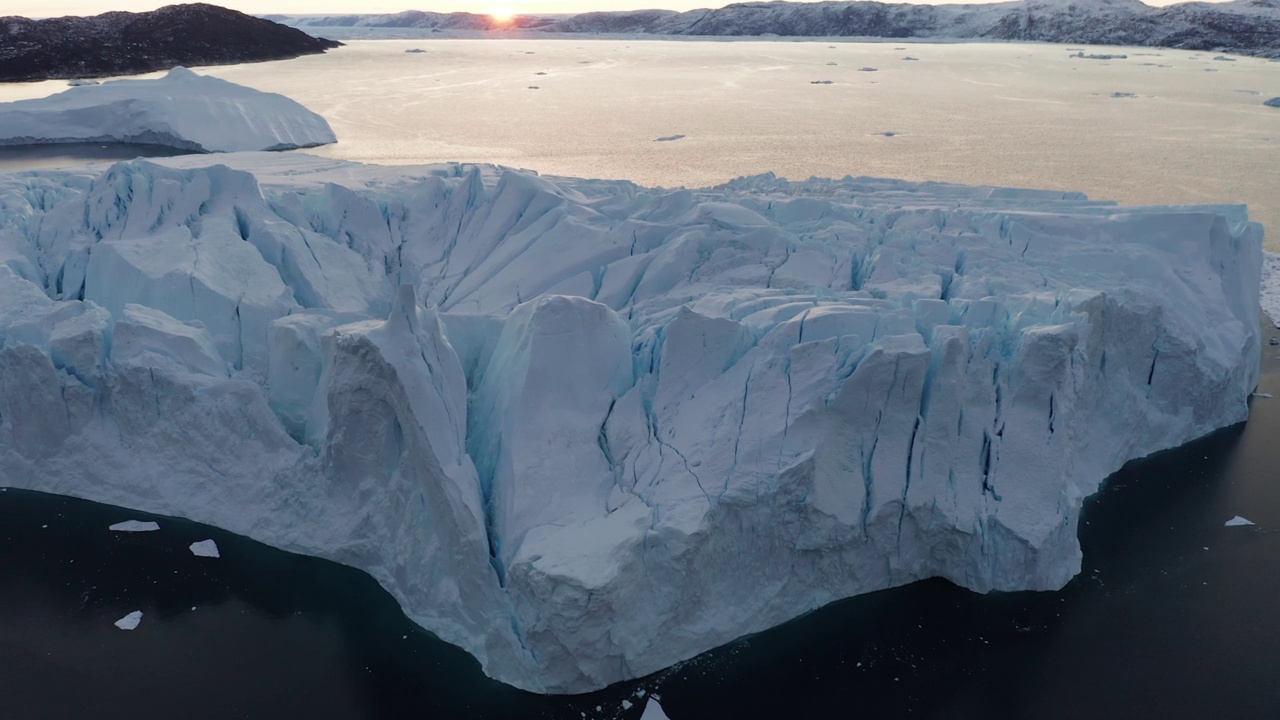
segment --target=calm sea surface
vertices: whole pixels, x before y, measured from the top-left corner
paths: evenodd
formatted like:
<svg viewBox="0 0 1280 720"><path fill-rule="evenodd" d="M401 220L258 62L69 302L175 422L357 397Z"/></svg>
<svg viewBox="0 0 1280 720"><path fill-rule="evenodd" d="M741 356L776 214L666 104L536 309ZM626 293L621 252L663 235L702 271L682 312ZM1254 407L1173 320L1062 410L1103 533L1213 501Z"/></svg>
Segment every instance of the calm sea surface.
<svg viewBox="0 0 1280 720"><path fill-rule="evenodd" d="M0 492L0 719L56 718L639 718L638 690L659 694L671 718L1275 718L1280 708L1280 399L1256 398L1249 423L1126 467L1087 506L1081 528L1085 570L1061 592L975 595L937 580L851 599L644 679L586 696L554 699L520 692L485 679L473 659L414 626L370 578L350 568L278 551L219 530L165 517L155 533L113 534L106 526L144 513L14 489ZM453 40L360 42L325 56L208 70L230 80L290 95L329 118L342 142L318 154L370 162L484 161L565 175L628 178L645 184L704 185L768 169L790 177L855 174L1079 190L1128 202L1248 202L1255 218L1280 228L1280 111L1260 106L1263 98L1280 95L1280 63L1213 61L1212 55L1135 49L1124 62L1075 59L1056 46ZM0 152L0 169L111 160L144 151L87 148ZM1280 395L1280 348L1264 344L1263 391ZM42 96L64 84L0 85L0 100ZM186 546L207 537L218 541L221 559L195 558ZM137 609L145 614L137 631L119 631L112 622ZM1228 529L1223 522L1239 513L1258 525Z"/></svg>
<svg viewBox="0 0 1280 720"><path fill-rule="evenodd" d="M310 152L366 162L400 164L446 161L488 162L577 177L624 178L648 185L703 186L769 170L792 179L848 174L1083 191L1096 198L1146 204L1219 202L1246 203L1266 226L1280 228L1280 110L1263 106L1263 100L1280 95L1280 63L1245 57L1214 61L1215 54L1141 48L1084 48L1086 53L1128 54L1124 61L1072 58L1077 48L1056 45L784 42L614 41L616 40L403 40L357 41L324 55L203 70L238 83L290 96L327 118L341 142ZM0 85L0 101L43 96L66 89L65 81ZM1280 250L1280 230L1268 245Z"/></svg>

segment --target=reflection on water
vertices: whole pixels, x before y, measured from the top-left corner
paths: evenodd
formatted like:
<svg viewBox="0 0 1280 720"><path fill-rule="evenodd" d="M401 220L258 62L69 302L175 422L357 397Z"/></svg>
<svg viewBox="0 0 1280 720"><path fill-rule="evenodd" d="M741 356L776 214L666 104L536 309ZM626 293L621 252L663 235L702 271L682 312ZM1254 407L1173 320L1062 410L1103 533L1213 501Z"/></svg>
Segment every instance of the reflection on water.
<svg viewBox="0 0 1280 720"><path fill-rule="evenodd" d="M1080 534L1085 555L1083 572L1061 592L977 595L936 580L850 599L647 678L580 697L544 697L518 691L486 679L473 659L413 625L367 575L349 568L272 549L228 533L181 520L160 518L161 531L135 534L110 533L107 525L144 514L78 500L15 490L0 492L0 686L5 718L321 718L639 718L638 689L659 694L672 719L901 717L942 718L1136 718L1277 717L1280 707L1280 503L1274 438L1280 435L1280 399L1257 398L1248 423L1125 467L1085 509ZM1265 344L1263 391L1280 395L1280 365L1276 348ZM186 546L205 537L217 540L221 559L195 558ZM135 609L145 612L138 630L123 633L111 623ZM1222 524L1237 513L1257 522L1257 527L1229 528Z"/></svg>
<svg viewBox="0 0 1280 720"><path fill-rule="evenodd" d="M110 162L150 157L169 157L191 153L190 151L159 145L115 143L62 143L8 147L0 146L0 172L53 169L79 166L87 163Z"/></svg>

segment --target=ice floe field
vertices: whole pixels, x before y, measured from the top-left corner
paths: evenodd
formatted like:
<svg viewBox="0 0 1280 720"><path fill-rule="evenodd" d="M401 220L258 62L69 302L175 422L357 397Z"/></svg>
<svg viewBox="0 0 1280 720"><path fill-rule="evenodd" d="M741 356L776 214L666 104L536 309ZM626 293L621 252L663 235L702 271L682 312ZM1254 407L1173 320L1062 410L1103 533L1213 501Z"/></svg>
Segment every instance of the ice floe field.
<svg viewBox="0 0 1280 720"><path fill-rule="evenodd" d="M1280 206L1273 189L1280 186L1280 111L1261 103L1280 94L1280 63L1245 57L1219 62L1215 54L1145 48L1105 48L1031 44L937 44L905 43L583 40L357 40L330 53L292 60L200 70L254 88L284 94L327 118L341 142L307 152L356 161L395 164L447 161L486 162L575 177L628 179L646 185L702 187L767 171L793 179L855 175L1078 191L1127 204L1242 202L1267 227L1280 227ZM0 86L0 101L43 96L65 89L65 82ZM1088 54L1126 55L1126 59L1100 60L1073 57L1081 48ZM1267 246L1280 251L1280 231Z"/></svg>

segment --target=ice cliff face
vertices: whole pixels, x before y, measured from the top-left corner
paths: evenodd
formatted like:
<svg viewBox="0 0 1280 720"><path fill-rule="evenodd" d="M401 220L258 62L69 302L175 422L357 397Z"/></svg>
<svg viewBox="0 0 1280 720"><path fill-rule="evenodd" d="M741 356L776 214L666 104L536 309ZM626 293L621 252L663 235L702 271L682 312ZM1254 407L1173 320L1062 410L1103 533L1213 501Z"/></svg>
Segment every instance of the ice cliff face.
<svg viewBox="0 0 1280 720"><path fill-rule="evenodd" d="M49 97L0 104L0 146L54 143L107 142L158 144L196 152L227 152L253 150L280 150L319 146L337 141L326 120L289 98L278 94L263 92L176 66L162 78L117 80L98 84L77 86Z"/></svg>
<svg viewBox="0 0 1280 720"><path fill-rule="evenodd" d="M794 183L763 175L707 190L648 190L623 182L552 179L491 167L370 168L298 156L244 154L206 158L116 164L104 172L0 174L0 484L64 493L208 522L289 549L364 567L424 626L473 653L494 678L541 692L580 692L652 671L850 595L939 575L976 591L1059 588L1080 569L1076 524L1082 501L1124 462L1244 420L1258 373L1261 230L1238 207L1120 208L1071 194L856 179Z"/></svg>

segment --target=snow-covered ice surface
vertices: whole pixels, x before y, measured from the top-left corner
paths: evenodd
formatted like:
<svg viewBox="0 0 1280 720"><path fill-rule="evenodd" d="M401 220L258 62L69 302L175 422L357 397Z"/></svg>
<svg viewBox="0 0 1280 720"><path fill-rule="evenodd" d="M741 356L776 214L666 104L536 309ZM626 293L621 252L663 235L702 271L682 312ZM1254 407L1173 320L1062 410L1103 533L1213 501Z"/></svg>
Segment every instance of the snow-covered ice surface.
<svg viewBox="0 0 1280 720"><path fill-rule="evenodd" d="M139 625L143 616L142 611L133 611L113 623L118 629L129 631L136 629Z"/></svg>
<svg viewBox="0 0 1280 720"><path fill-rule="evenodd" d="M151 521L146 521L128 520L109 526L109 530L119 532L147 532L160 530L158 523Z"/></svg>
<svg viewBox="0 0 1280 720"><path fill-rule="evenodd" d="M847 596L938 575L976 591L1059 588L1080 569L1076 522L1082 501L1125 462L1245 419L1258 375L1261 230L1239 206L1122 208L1074 194L854 178L789 182L766 174L703 190L650 190L625 182L551 178L489 166L371 167L299 155L252 153L119 163L105 170L0 174L0 482L193 519L369 571L419 624L474 654L491 676L529 690L577 693L648 673Z"/></svg>
<svg viewBox="0 0 1280 720"><path fill-rule="evenodd" d="M192 543L189 548L193 555L198 557L219 558L220 556L219 550L215 542L211 539L200 541Z"/></svg>
<svg viewBox="0 0 1280 720"><path fill-rule="evenodd" d="M178 67L159 79L129 79L78 85L49 97L0 104L0 146L58 143L99 142L137 143L168 146L198 152L222 152L303 148L337 142L326 120L284 95L267 93Z"/></svg>

